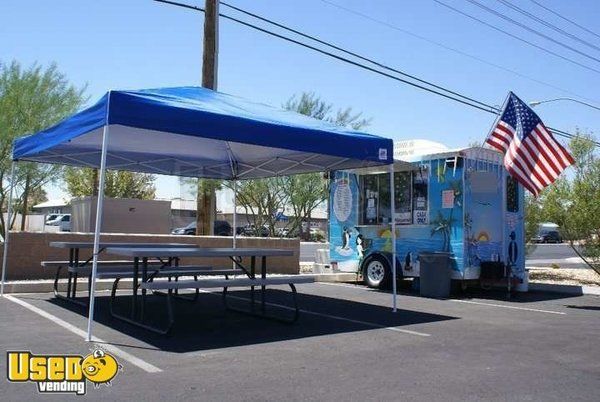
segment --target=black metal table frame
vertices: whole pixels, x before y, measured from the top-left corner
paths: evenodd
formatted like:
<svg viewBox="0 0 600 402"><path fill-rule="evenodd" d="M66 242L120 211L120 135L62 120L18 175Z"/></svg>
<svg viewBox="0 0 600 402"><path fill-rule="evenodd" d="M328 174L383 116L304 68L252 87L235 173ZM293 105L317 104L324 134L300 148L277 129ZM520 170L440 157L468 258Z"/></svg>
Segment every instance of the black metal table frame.
<svg viewBox="0 0 600 402"><path fill-rule="evenodd" d="M166 295L167 313L167 323L164 329L144 323L145 307L147 290L142 287L140 296L137 291L140 288L139 277L143 283L152 279L148 274L148 257L133 257L133 274L132 301L129 316L124 315L115 311L114 306L119 279L114 282L111 292L110 305L110 313L112 317L158 334L165 335L169 333L174 323L174 317L172 307L173 290L169 289ZM296 295L296 289L294 284L289 284L292 291L294 310L293 318L289 320L271 316L265 314L266 306L265 296L266 290L266 285L261 285L260 315L255 312L255 286L250 286L250 311L232 307L227 302L227 287L223 287L223 302L226 309L259 317L266 318L286 323L292 323L298 320L299 310ZM250 256L250 269L242 264L242 257L231 255L227 257L251 279L256 279L256 262L257 256ZM262 279L266 279L267 269L267 255L261 257L261 270L260 275ZM169 256L169 260L179 260L178 256ZM138 299L142 299L139 302L139 312L138 309ZM141 277L139 274L141 264ZM200 289L196 289L197 294Z"/></svg>
<svg viewBox="0 0 600 402"><path fill-rule="evenodd" d="M79 261L79 247L69 247L69 261L67 267L67 295L65 296L59 293L58 288L60 274L62 266L58 266L56 272L54 281L53 290L55 297L62 300L81 306L85 307L89 306L89 297L84 301L77 300L76 296L78 275L77 271L71 273L70 267L82 268L93 262L93 255L81 264ZM165 267L179 264L179 260L176 256L174 259L169 258L166 262L160 258L157 259L163 264L157 269L159 270ZM88 293L89 295L91 285L92 273L88 274ZM98 254L102 253L108 246L100 248ZM134 271L137 275L133 277L137 279L138 272L134 266ZM136 279L134 279L134 283L138 283ZM147 263L146 265L146 273L147 271Z"/></svg>
<svg viewBox="0 0 600 402"><path fill-rule="evenodd" d="M133 264L133 277L132 294L133 298L130 315L131 319L135 319L137 312L137 306L139 283L139 279L140 257L134 257ZM256 279L256 256L251 256L250 271L241 263L241 258L234 256L227 257L251 279ZM146 282L150 279L148 275L148 257L141 257L142 272L141 277L142 282ZM143 320L145 305L146 289L141 289L140 320ZM266 262L266 256L261 256L261 278L266 278L267 267ZM265 298L266 287L261 285L261 310L264 312L266 303ZM251 304L253 307L255 303L254 286L251 286ZM177 267L180 258L175 256L170 256L167 261L174 261Z"/></svg>

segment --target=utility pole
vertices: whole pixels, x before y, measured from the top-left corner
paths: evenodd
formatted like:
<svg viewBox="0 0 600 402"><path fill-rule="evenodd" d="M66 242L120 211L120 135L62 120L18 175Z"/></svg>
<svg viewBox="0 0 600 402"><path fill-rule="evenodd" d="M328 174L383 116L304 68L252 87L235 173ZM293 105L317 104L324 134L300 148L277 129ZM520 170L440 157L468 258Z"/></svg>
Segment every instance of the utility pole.
<svg viewBox="0 0 600 402"><path fill-rule="evenodd" d="M218 30L219 8L219 0L205 0L203 51L202 66L202 86L213 90L217 90L218 60ZM212 235L214 231L214 220L216 216L216 201L215 186L213 180L199 179L198 184L197 207L197 235Z"/></svg>

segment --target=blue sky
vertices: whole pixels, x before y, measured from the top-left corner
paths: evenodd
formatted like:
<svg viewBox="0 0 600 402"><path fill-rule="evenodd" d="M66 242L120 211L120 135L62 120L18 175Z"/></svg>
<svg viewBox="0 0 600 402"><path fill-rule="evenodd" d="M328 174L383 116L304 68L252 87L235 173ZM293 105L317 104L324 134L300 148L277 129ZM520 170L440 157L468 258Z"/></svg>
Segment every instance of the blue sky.
<svg viewBox="0 0 600 402"><path fill-rule="evenodd" d="M453 12L430 0L380 1L329 0L403 29L572 92L566 93L449 51L388 27L346 12L319 0L288 1L266 0L229 0L232 4L320 37L336 44L493 105L501 104L510 89L527 101L571 95L600 105L600 74L583 69L525 45ZM194 85L200 84L203 14L146 0L57 1L31 1L5 0L0 3L0 61L17 60L26 65L36 62L46 65L54 61L75 85L86 85L92 102L109 89ZM223 19L220 31L219 90L278 106L295 93L313 91L338 107L351 106L373 120L367 131L396 139L423 138L442 142L452 147L483 140L493 121L492 116L326 57ZM540 106L536 109L547 125L569 131L579 127L597 132L600 127L600 112L569 102L557 102ZM599 33L600 2L593 0L537 0L545 5ZM600 64L545 41L504 22L463 0L442 0L463 10L541 45L598 69ZM568 24L542 10L529 0L510 1L600 47L600 39ZM176 180L159 179L158 196L182 195ZM598 58L600 52L580 45L538 25L531 25ZM516 14L495 0L479 1L526 23L525 17ZM52 188L49 196L60 195L60 189ZM222 6L222 12L234 15L233 11ZM195 0L188 4L203 5L203 1Z"/></svg>

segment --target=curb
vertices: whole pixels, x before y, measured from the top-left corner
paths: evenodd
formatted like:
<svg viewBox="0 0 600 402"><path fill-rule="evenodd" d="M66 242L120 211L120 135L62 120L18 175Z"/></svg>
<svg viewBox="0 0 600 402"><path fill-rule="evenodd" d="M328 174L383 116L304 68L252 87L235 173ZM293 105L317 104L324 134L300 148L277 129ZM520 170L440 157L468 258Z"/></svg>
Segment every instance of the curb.
<svg viewBox="0 0 600 402"><path fill-rule="evenodd" d="M314 278L315 278L315 282L357 282L357 275L354 273L325 273L321 274L313 274Z"/></svg>

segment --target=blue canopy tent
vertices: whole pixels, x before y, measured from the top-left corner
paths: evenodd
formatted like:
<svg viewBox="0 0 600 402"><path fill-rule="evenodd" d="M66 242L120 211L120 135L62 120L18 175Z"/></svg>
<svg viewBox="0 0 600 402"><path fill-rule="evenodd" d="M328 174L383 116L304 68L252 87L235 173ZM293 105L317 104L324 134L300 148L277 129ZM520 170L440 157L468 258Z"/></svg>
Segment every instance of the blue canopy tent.
<svg viewBox="0 0 600 402"><path fill-rule="evenodd" d="M329 123L225 94L198 87L178 87L125 91L110 91L94 105L41 132L17 139L13 147L13 162L28 161L96 168L100 168L100 178L95 230L88 330L88 340L91 340L98 247L101 226L105 171L110 169L180 176L236 180L384 165L392 166L393 158L392 140L360 132L344 129ZM8 244L8 227L6 231L2 279L2 291L4 285Z"/></svg>

